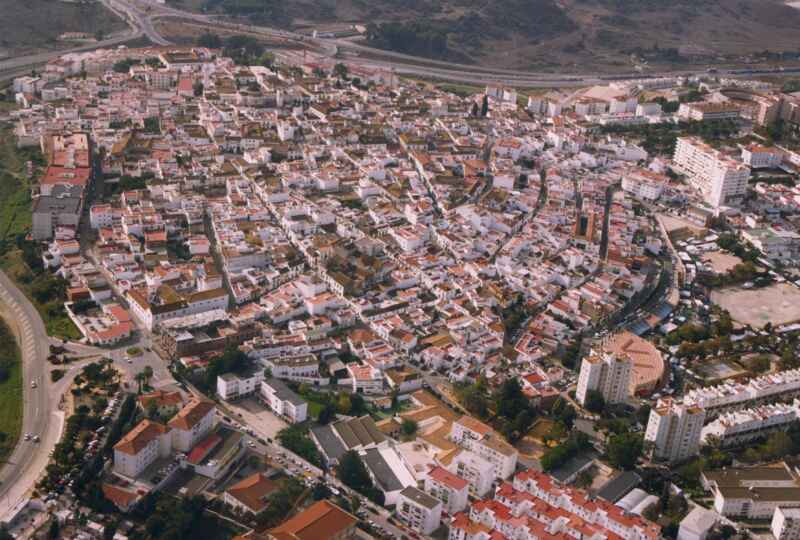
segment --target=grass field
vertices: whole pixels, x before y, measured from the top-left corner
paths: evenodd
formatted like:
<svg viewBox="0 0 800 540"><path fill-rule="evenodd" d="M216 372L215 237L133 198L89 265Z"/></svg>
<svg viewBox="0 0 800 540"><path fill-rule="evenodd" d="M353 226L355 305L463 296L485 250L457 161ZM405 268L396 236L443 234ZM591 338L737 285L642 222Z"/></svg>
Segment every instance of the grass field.
<svg viewBox="0 0 800 540"><path fill-rule="evenodd" d="M0 461L5 460L13 450L19 437L22 423L23 410L22 387L22 369L20 352L12 333L4 321L0 320L0 364L3 374L8 376L0 382Z"/></svg>

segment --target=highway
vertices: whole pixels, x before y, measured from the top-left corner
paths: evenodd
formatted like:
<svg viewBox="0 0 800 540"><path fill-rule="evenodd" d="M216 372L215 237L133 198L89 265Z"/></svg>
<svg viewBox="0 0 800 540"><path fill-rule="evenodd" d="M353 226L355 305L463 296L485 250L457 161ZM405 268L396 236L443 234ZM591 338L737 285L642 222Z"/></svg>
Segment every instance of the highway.
<svg viewBox="0 0 800 540"><path fill-rule="evenodd" d="M51 403L50 380L46 360L49 350L49 339L43 322L35 308L4 273L0 270L0 311L16 336L21 350L23 367L23 392L24 406L22 427L19 441L8 462L0 470L0 510L4 511L15 504L33 485L46 464L49 451L54 447L60 435L60 428L54 429L53 418L58 418L57 403ZM42 439L40 443L24 440L24 433L36 434ZM31 381L36 381L38 388L32 388Z"/></svg>
<svg viewBox="0 0 800 540"><path fill-rule="evenodd" d="M152 2L131 0L100 0L110 9L121 16L132 27L129 34L93 44L66 50L26 56L0 62L0 80L23 74L23 68L29 69L66 53L115 46L143 35L156 45L166 46L171 43L155 29L155 20L166 18L181 19L209 29L221 29L251 34L274 40L282 40L319 52L323 56L367 68L392 71L399 75L476 84L498 84L516 87L553 87L586 86L643 77L696 76L706 74L705 69L654 72L645 74L633 72L612 75L593 73L560 74L549 72L533 72L466 65L417 57L401 53L377 49L345 39L331 38L315 38L294 32L259 26L237 24L220 20L213 16L184 11ZM742 76L734 69L720 69L715 74L721 77ZM766 73L800 73L800 68L764 70Z"/></svg>

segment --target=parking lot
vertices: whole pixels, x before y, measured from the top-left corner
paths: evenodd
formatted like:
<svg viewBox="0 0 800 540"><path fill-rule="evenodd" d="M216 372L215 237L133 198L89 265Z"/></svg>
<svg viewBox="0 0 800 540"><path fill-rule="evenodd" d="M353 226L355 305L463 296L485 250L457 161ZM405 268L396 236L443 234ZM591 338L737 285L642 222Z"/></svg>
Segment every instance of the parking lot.
<svg viewBox="0 0 800 540"><path fill-rule="evenodd" d="M225 408L231 412L231 418L236 421L251 427L259 437L274 440L278 432L288 426L286 422L279 418L263 405L254 398L250 397L234 403L226 403Z"/></svg>

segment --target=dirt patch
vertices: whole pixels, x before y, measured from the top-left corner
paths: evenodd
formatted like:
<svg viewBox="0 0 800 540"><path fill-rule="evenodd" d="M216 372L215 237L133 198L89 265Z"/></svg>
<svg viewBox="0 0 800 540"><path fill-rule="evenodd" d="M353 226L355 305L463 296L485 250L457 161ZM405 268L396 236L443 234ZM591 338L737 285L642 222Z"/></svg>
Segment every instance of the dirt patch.
<svg viewBox="0 0 800 540"><path fill-rule="evenodd" d="M760 328L769 323L774 326L800 321L800 289L788 283L781 283L758 289L745 289L737 287L718 290L712 293L712 301L728 311L733 319L738 322Z"/></svg>
<svg viewBox="0 0 800 540"><path fill-rule="evenodd" d="M703 261L710 264L715 273L722 274L726 273L733 269L738 264L742 263L742 260L737 256L719 251L705 253L702 258Z"/></svg>

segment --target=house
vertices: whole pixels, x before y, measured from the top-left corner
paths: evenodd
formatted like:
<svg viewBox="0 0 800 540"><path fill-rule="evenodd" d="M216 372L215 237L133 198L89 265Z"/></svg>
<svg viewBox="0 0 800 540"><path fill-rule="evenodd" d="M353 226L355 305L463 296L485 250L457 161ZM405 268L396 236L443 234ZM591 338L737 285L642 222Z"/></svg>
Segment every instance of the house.
<svg viewBox="0 0 800 540"><path fill-rule="evenodd" d="M184 402L183 397L179 391L172 391L156 390L149 393L140 395L137 399L138 406L146 413L153 407L157 414L163 418L171 417L181 408Z"/></svg>
<svg viewBox="0 0 800 540"><path fill-rule="evenodd" d="M316 426L310 429L310 436L326 460L330 464L336 464L343 454L350 450L363 450L380 446L386 446L388 439L378 428L370 416L364 416L347 420L338 421L324 426Z"/></svg>
<svg viewBox="0 0 800 540"><path fill-rule="evenodd" d="M223 495L223 501L236 509L257 515L267 507L269 495L276 491L279 487L278 483L270 479L264 474L260 472L256 472L233 485L226 490Z"/></svg>
<svg viewBox="0 0 800 540"><path fill-rule="evenodd" d="M300 512L282 524L268 531L267 536L268 540L344 540L355 538L355 527L358 519L327 500L322 500L315 503L308 508Z"/></svg>
<svg viewBox="0 0 800 540"><path fill-rule="evenodd" d="M226 373L217 377L217 393L220 398L226 401L230 401L248 396L256 393L259 389L261 384L264 380L264 374L263 370L258 369L245 374Z"/></svg>

